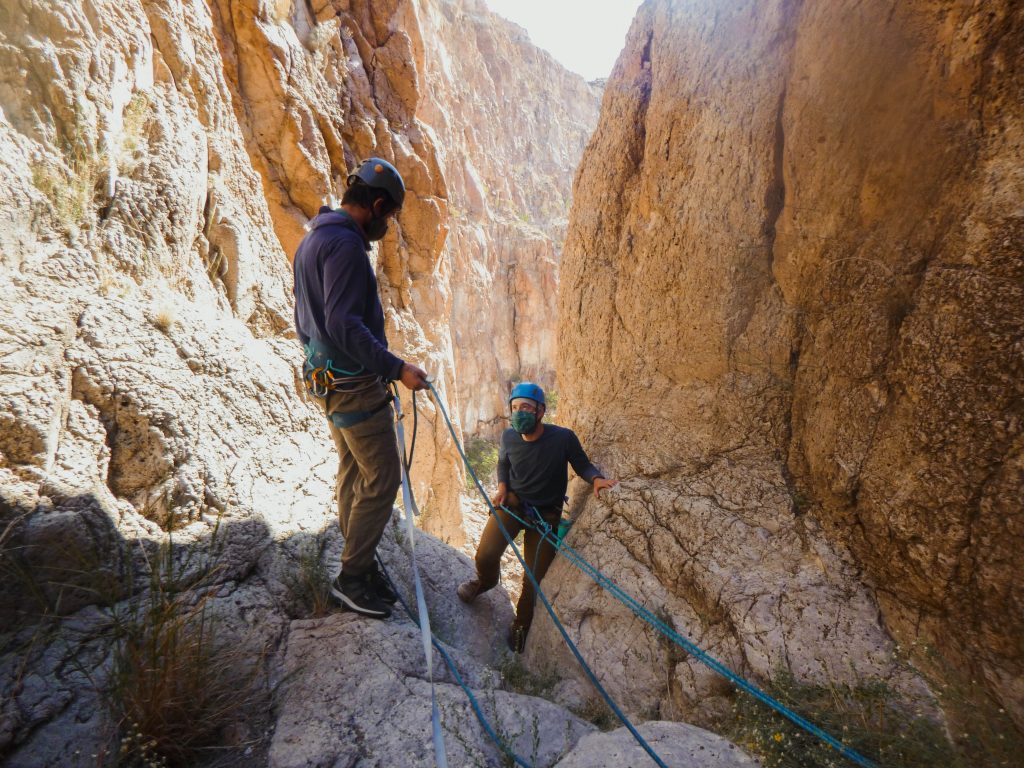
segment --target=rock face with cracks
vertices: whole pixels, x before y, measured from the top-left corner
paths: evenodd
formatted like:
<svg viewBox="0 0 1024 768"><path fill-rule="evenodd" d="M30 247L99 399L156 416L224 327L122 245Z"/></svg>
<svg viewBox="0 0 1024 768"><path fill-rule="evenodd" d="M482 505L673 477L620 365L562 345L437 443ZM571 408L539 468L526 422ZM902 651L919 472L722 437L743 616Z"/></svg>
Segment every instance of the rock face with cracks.
<svg viewBox="0 0 1024 768"><path fill-rule="evenodd" d="M584 502L569 542L674 625L735 668L763 680L783 669L806 681L891 679L894 643L936 649L914 659L936 676L970 679L977 699L992 712L1002 706L1024 725L1021 562L1022 430L1024 168L1021 163L1024 9L1013 3L746 2L721 5L653 0L642 5L605 92L600 120L577 177L561 275L559 369L563 413L610 474L624 478L622 491L606 503ZM712 715L728 688L706 669L639 631L630 614L561 562L546 577L563 618L633 711ZM561 643L544 619L531 640L537 663Z"/></svg>

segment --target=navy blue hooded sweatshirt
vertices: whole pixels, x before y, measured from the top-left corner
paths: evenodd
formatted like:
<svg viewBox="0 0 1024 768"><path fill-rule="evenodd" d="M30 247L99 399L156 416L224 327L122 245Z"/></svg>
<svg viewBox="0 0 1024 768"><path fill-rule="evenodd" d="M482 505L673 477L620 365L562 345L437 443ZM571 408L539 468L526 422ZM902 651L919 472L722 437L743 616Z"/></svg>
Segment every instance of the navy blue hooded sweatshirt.
<svg viewBox="0 0 1024 768"><path fill-rule="evenodd" d="M387 350L383 310L379 299L377 280L368 256L369 244L358 225L346 212L323 207L310 223L310 230L300 243L293 260L296 332L304 346L312 337L339 352L332 364L346 370L365 369L391 380L399 379L403 361Z"/></svg>

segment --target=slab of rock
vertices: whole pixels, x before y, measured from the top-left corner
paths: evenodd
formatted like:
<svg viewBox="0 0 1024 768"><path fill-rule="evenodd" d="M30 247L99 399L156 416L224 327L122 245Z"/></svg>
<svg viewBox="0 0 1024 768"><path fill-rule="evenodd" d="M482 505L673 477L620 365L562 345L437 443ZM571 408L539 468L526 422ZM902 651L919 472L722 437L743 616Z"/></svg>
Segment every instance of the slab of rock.
<svg viewBox="0 0 1024 768"><path fill-rule="evenodd" d="M685 723L652 721L638 725L637 730L664 763L671 768L754 768L761 763L750 757L735 745L716 735ZM556 764L556 768L646 768L658 765L624 726L608 733L593 733L582 738L573 750Z"/></svg>
<svg viewBox="0 0 1024 768"><path fill-rule="evenodd" d="M292 623L282 671L284 681L269 762L271 768L348 764L372 766L434 766L431 732L431 694L418 627L407 619L394 618L380 623L346 613L319 620ZM534 766L552 766L583 736L595 728L558 706L544 700L499 690L499 676L464 653L451 647L450 652L466 685L471 688L502 741ZM433 659L436 692L450 765L502 765L502 757L477 720L465 695L435 650Z"/></svg>

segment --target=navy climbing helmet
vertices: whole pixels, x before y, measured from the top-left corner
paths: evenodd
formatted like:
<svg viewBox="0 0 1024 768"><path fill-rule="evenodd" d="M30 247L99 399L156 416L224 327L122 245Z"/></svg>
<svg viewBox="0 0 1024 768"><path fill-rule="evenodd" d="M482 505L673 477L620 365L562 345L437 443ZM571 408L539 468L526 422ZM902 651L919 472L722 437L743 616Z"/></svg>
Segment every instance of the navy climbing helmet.
<svg viewBox="0 0 1024 768"><path fill-rule="evenodd" d="M400 208L403 204L406 191L404 181L395 167L386 160L376 157L370 157L361 163L354 173L349 176L347 181L350 186L358 180L368 186L386 191L394 203Z"/></svg>
<svg viewBox="0 0 1024 768"><path fill-rule="evenodd" d="M530 382L520 382L514 386L508 399L510 404L513 399L520 398L532 399L540 405L546 405L544 392L540 386Z"/></svg>

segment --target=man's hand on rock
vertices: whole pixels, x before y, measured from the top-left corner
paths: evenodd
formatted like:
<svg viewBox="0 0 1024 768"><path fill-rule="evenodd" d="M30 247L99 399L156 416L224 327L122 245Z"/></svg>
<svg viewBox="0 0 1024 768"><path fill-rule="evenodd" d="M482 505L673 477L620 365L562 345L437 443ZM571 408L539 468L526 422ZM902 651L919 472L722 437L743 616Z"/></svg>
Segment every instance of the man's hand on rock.
<svg viewBox="0 0 1024 768"><path fill-rule="evenodd" d="M602 477L594 478L593 485L593 489L595 497L600 498L600 491L605 489L612 488L618 485L618 481L613 479L607 479Z"/></svg>
<svg viewBox="0 0 1024 768"><path fill-rule="evenodd" d="M428 376L427 372L415 365L408 363L403 363L400 373L400 380L403 385L410 390L414 391L423 390L428 388L427 382Z"/></svg>

